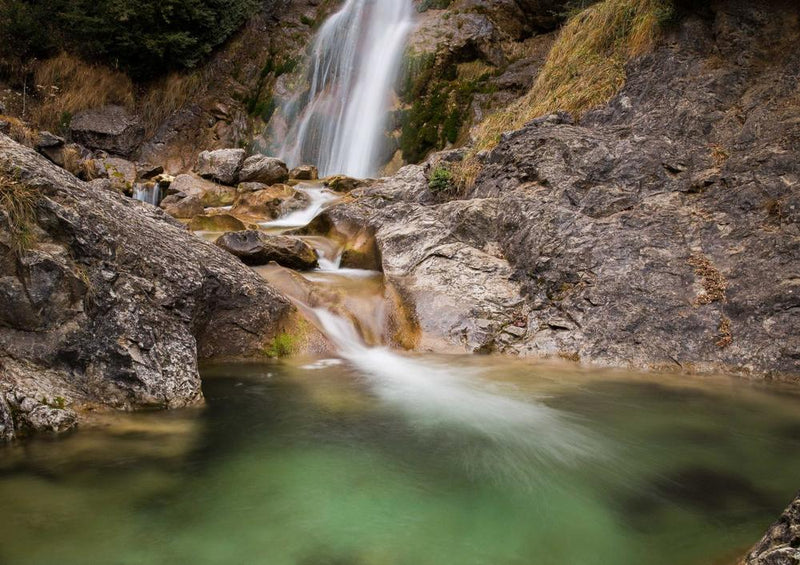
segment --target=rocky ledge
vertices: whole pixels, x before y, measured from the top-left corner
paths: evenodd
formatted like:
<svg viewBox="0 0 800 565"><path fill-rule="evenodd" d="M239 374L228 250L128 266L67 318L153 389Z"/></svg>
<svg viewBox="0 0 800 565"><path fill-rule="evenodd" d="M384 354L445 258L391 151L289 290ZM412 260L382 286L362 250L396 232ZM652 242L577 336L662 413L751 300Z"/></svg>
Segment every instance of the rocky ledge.
<svg viewBox="0 0 800 565"><path fill-rule="evenodd" d="M293 317L293 306L255 273L225 251L194 236L163 211L81 181L36 153L0 134L0 171L4 206L0 214L0 439L9 439L39 430L63 431L73 426L85 409L100 405L124 409L186 406L202 401L197 357L254 355ZM11 196L28 208L8 206Z"/></svg>

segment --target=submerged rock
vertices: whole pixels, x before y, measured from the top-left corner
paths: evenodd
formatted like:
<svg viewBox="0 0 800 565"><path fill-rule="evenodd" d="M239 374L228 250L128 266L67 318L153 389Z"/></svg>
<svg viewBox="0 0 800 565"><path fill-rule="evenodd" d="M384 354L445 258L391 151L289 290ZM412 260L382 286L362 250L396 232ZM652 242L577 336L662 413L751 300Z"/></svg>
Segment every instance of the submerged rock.
<svg viewBox="0 0 800 565"><path fill-rule="evenodd" d="M318 263L316 254L313 248L299 237L270 235L256 230L248 230L224 234L216 240L216 245L241 259L247 265L264 265L273 261L285 267L297 270L309 270L317 267Z"/></svg>
<svg viewBox="0 0 800 565"><path fill-rule="evenodd" d="M231 185L236 184L239 174L245 159L245 151L242 149L221 149L212 151L204 151L199 154L195 168L195 172L202 177L213 179L225 185Z"/></svg>
<svg viewBox="0 0 800 565"><path fill-rule="evenodd" d="M279 159L262 155L254 155L249 157L245 160L239 175L240 182L258 182L269 185L286 182L289 178L289 172L285 163Z"/></svg>

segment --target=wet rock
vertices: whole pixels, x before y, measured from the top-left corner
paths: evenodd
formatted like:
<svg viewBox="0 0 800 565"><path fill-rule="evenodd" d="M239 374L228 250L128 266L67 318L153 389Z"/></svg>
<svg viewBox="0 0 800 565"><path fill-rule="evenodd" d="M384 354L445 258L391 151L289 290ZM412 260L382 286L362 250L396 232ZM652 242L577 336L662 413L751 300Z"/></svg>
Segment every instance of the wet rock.
<svg viewBox="0 0 800 565"><path fill-rule="evenodd" d="M316 254L313 248L301 239L296 237L271 235L255 230L249 230L230 233L226 233L216 240L216 245L241 259L247 265L264 265L273 261L285 267L297 270L309 270L317 267L318 263Z"/></svg>
<svg viewBox="0 0 800 565"><path fill-rule="evenodd" d="M800 562L800 494L789 506L782 515L770 528L763 537L740 563L740 565L795 565Z"/></svg>
<svg viewBox="0 0 800 565"><path fill-rule="evenodd" d="M172 217L186 219L190 219L204 214L204 208L200 199L196 196L183 193L177 193L166 197L162 200L159 206Z"/></svg>
<svg viewBox="0 0 800 565"><path fill-rule="evenodd" d="M34 152L0 134L0 166L27 185L36 187L36 241L17 258L9 251L10 232L0 213L0 314L0 412L0 437L9 438L27 427L59 431L72 426L69 409L88 404L128 409L147 407L178 407L198 403L202 398L197 363L198 357L257 354L274 336L283 320L292 315L291 305L254 272L218 248L196 237L159 209L86 184ZM36 399L40 406L26 402L22 411L23 398ZM10 395L19 408L8 405ZM23 276L28 289L20 290Z"/></svg>
<svg viewBox="0 0 800 565"><path fill-rule="evenodd" d="M254 155L249 157L245 160L239 175L240 182L258 182L269 185L286 182L289 178L289 174L288 169L285 163L279 159L262 155Z"/></svg>
<svg viewBox="0 0 800 565"><path fill-rule="evenodd" d="M319 179L317 167L309 165L301 165L291 170L289 174L289 178L293 180L303 180L307 181L311 180L315 180Z"/></svg>
<svg viewBox="0 0 800 565"><path fill-rule="evenodd" d="M195 172L202 177L215 180L225 185L235 185L239 177L239 173L245 161L245 151L242 149L220 149L212 151L204 151L199 154L195 168Z"/></svg>
<svg viewBox="0 0 800 565"><path fill-rule="evenodd" d="M362 181L346 176L340 175L329 177L323 180L324 185L335 192L349 192L362 185Z"/></svg>
<svg viewBox="0 0 800 565"><path fill-rule="evenodd" d="M296 210L304 208L308 205L308 198L304 193L297 191L288 185L278 184L252 192L245 192L238 195L231 212L236 215L268 219L274 219Z"/></svg>
<svg viewBox="0 0 800 565"><path fill-rule="evenodd" d="M70 121L70 139L92 150L100 150L124 157L131 157L144 138L144 129L139 118L130 114L123 107L111 105L102 108L83 111L75 114Z"/></svg>
<svg viewBox="0 0 800 565"><path fill-rule="evenodd" d="M260 191L268 188L269 186L263 183L257 182L242 182L237 185L237 193L241 194L244 193L248 193Z"/></svg>
<svg viewBox="0 0 800 565"><path fill-rule="evenodd" d="M192 196L197 196L205 207L219 207L232 205L235 201L236 197L236 189L232 187L216 183L202 178L193 174L182 174L175 177L170 186L169 192L175 193L180 192Z"/></svg>
<svg viewBox="0 0 800 565"><path fill-rule="evenodd" d="M226 232L246 230L248 228L243 221L233 215L227 214L216 214L212 215L200 215L193 217L188 227L193 231Z"/></svg>

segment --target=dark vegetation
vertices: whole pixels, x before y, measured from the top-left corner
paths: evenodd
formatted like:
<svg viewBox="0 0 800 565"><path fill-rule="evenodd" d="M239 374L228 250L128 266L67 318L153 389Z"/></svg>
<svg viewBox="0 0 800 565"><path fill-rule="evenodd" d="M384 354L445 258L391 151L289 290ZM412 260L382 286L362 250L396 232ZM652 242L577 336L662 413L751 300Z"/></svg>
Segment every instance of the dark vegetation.
<svg viewBox="0 0 800 565"><path fill-rule="evenodd" d="M32 60L49 57L63 50L93 62L102 62L129 74L135 79L148 79L173 70L193 68L243 24L247 17L264 4L258 0L3 0L0 5L0 71L7 76L18 75Z"/></svg>

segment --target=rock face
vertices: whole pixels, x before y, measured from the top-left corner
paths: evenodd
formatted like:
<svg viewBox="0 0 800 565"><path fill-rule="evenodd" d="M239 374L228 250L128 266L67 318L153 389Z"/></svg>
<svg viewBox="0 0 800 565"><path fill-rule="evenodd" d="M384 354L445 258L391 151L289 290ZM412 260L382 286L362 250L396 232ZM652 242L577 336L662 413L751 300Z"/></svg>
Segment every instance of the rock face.
<svg viewBox="0 0 800 565"><path fill-rule="evenodd" d="M254 155L249 157L245 160L239 175L240 182L257 182L269 185L286 182L289 178L289 172L285 163L279 159L262 155Z"/></svg>
<svg viewBox="0 0 800 565"><path fill-rule="evenodd" d="M236 184L241 169L245 159L245 151L242 149L220 149L212 151L204 151L199 154L195 170L202 177L212 179L226 185L232 185Z"/></svg>
<svg viewBox="0 0 800 565"><path fill-rule="evenodd" d="M497 350L524 355L559 356L607 365L731 371L794 379L800 375L800 287L796 271L800 258L800 129L796 116L800 53L790 47L800 36L797 19L778 9L768 13L740 2L722 3L708 20L690 16L653 52L631 63L627 85L607 106L588 114L578 125L567 115L546 116L504 137L499 146L483 157L483 170L473 188L449 203L428 187L424 169L409 166L394 177L351 192L352 199L327 212L333 222L363 222L374 228L385 272L409 296L424 301L415 305L422 329L451 344L471 350ZM449 314L428 315L442 303Z"/></svg>
<svg viewBox="0 0 800 565"><path fill-rule="evenodd" d="M270 235L256 230L248 230L223 234L216 242L216 245L241 259L247 265L264 265L273 261L284 267L299 270L308 270L317 267L317 257L312 247L298 237Z"/></svg>
<svg viewBox="0 0 800 565"><path fill-rule="evenodd" d="M34 206L36 222L28 228L34 239L22 247L10 227L8 212L0 213L0 435L6 439L34 430L61 430L71 427L75 409L100 404L125 409L150 406L175 407L196 403L202 398L197 367L197 357L253 354L266 344L286 317L292 315L292 306L255 273L218 248L197 238L160 210L110 192L95 189L0 134L0 166L6 176L2 190L7 190L10 170L17 185L27 187Z"/></svg>
<svg viewBox="0 0 800 565"><path fill-rule="evenodd" d="M70 122L70 135L72 140L90 149L103 151L124 157L132 157L143 140L145 131L138 118L129 114L125 108L118 106L107 106L102 108L84 111L76 114Z"/></svg>
<svg viewBox="0 0 800 565"><path fill-rule="evenodd" d="M798 496L769 530L739 565L795 565L800 562L800 496Z"/></svg>

